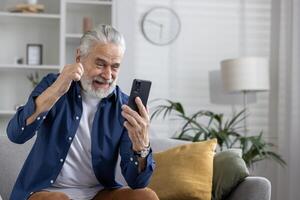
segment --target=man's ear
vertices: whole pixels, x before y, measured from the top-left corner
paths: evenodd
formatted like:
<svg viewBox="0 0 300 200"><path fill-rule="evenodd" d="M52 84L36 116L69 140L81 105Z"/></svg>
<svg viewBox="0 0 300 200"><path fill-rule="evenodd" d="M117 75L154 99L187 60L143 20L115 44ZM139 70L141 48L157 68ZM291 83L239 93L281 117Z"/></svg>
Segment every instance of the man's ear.
<svg viewBox="0 0 300 200"><path fill-rule="evenodd" d="M80 50L78 47L76 50L76 55L75 60L76 58L76 63L80 62Z"/></svg>

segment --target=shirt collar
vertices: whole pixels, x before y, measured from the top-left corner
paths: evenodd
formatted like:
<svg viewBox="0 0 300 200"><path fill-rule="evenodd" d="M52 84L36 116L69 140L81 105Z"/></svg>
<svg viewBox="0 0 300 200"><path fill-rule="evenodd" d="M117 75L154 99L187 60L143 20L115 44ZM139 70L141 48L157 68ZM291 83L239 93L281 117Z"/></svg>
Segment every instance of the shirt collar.
<svg viewBox="0 0 300 200"><path fill-rule="evenodd" d="M108 100L113 99L116 103L117 99L117 87L119 86L115 86L114 90L106 97L103 99L110 99Z"/></svg>

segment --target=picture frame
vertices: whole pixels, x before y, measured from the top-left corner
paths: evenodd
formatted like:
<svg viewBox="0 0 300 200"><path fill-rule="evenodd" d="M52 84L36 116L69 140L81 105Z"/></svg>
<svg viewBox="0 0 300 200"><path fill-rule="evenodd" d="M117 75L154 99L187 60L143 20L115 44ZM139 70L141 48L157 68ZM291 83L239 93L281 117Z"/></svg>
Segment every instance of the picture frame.
<svg viewBox="0 0 300 200"><path fill-rule="evenodd" d="M42 59L43 55L43 45L41 44L27 44L26 56L27 64L30 65L42 65L43 61Z"/></svg>

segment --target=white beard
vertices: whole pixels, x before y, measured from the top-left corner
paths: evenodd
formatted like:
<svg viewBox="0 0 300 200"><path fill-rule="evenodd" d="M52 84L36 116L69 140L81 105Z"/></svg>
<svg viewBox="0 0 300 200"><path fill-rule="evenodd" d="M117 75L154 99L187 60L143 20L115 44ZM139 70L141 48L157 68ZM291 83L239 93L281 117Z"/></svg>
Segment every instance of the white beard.
<svg viewBox="0 0 300 200"><path fill-rule="evenodd" d="M118 79L106 81L100 77L99 77L92 79L85 78L83 75L80 81L81 81L81 85L84 90L90 95L94 97L96 97L100 99L107 97L110 93L112 93L116 86L117 80ZM110 85L108 89L104 89L100 88L96 90L96 89L93 88L92 84L93 80L97 80L101 82L108 82Z"/></svg>

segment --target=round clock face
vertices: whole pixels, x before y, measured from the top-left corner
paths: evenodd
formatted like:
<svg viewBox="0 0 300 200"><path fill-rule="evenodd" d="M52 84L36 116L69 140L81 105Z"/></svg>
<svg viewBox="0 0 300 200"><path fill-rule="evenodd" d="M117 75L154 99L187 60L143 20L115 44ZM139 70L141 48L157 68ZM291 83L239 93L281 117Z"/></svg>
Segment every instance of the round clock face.
<svg viewBox="0 0 300 200"><path fill-rule="evenodd" d="M167 45L173 42L178 36L180 32L181 26L180 20L178 15L175 12L175 11L169 8L165 7L156 7L151 9L144 15L144 16L142 20L142 32L146 39L150 42L157 45Z"/></svg>

